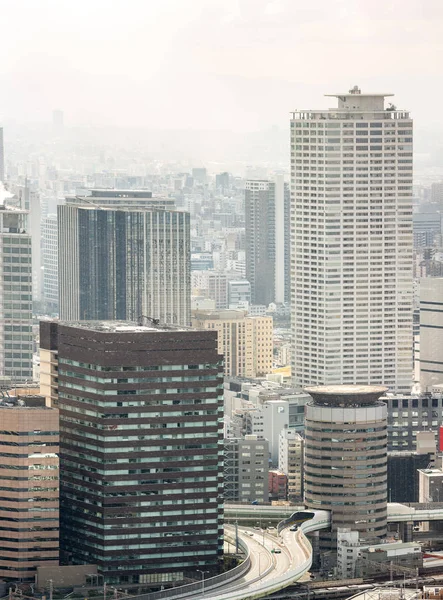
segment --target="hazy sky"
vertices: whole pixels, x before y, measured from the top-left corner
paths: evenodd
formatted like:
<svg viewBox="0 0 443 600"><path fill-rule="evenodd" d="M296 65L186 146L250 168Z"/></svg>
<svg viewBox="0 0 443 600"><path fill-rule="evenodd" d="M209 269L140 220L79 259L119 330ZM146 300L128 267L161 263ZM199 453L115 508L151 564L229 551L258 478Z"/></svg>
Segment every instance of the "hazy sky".
<svg viewBox="0 0 443 600"><path fill-rule="evenodd" d="M0 67L1 87L0 118L22 122L50 120L53 107L65 110L65 123L176 128L255 130L275 125L286 127L289 111L296 108L329 107L334 100L323 98L324 93L343 92L358 83L365 91L395 92L398 107L412 109L414 117L426 126L443 123L443 0L0 0Z"/></svg>

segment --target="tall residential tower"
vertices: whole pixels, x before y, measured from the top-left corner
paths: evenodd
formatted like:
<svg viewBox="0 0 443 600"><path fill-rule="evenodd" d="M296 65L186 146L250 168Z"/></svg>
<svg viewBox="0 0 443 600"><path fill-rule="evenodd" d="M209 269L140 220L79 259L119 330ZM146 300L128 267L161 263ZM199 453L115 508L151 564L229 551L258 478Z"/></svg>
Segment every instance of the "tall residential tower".
<svg viewBox="0 0 443 600"><path fill-rule="evenodd" d="M291 197L292 267L293 376L299 385L336 384L380 384L401 392L410 392L412 377L412 122L408 112L398 110L391 104L385 107L385 94L362 94L356 86L348 93L332 95L338 99L338 108L293 112L291 123Z"/></svg>

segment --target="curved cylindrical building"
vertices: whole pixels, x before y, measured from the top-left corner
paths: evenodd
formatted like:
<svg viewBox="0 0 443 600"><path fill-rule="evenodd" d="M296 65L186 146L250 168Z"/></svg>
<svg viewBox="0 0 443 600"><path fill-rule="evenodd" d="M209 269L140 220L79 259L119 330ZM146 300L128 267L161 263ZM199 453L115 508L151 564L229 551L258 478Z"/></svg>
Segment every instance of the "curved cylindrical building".
<svg viewBox="0 0 443 600"><path fill-rule="evenodd" d="M386 535L387 519L387 406L379 398L387 389L380 386L330 385L305 388L314 400L306 405L305 432L305 503L308 508L329 510L332 514L332 532L342 526L359 532L361 539L378 537Z"/></svg>

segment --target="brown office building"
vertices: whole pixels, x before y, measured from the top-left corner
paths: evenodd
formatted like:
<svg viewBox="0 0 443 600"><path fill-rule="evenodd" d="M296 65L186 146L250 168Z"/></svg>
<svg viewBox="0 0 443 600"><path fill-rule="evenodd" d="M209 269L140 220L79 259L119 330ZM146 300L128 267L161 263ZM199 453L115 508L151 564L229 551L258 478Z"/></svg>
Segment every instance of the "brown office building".
<svg viewBox="0 0 443 600"><path fill-rule="evenodd" d="M45 407L44 398L30 397L23 399L3 397L0 402L0 452L2 457L0 467L0 578L8 580L34 580L37 566L57 566L59 557L59 427L57 410Z"/></svg>
<svg viewBox="0 0 443 600"><path fill-rule="evenodd" d="M57 361L58 377L56 395L60 413L61 449L61 549L73 564L97 564L107 583L157 583L179 581L188 576L197 577L196 569L216 572L223 547L223 440L222 421L223 399L223 357L217 353L217 332L170 327L137 325L124 322L42 322L40 333L42 356L47 356L53 371Z"/></svg>

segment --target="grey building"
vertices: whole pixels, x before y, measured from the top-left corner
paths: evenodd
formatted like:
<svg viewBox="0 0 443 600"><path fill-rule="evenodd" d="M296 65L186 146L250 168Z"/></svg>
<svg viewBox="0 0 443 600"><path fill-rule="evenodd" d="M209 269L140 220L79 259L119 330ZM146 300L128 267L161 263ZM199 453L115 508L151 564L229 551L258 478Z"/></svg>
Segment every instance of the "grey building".
<svg viewBox="0 0 443 600"><path fill-rule="evenodd" d="M40 326L41 361L43 372L53 373L52 382L43 389L49 404L59 408L61 433L60 450L61 550L71 556L73 564L95 564L106 582L119 584L136 583L144 584L181 581L186 577L194 577L197 568L216 573L223 548L223 430L222 423L223 399L223 357L217 352L217 332L167 326L141 326L128 322L90 322L74 323L45 321Z"/></svg>
<svg viewBox="0 0 443 600"><path fill-rule="evenodd" d="M228 282L228 302L230 308L238 308L239 306L249 304L251 301L251 286L249 281L245 280L232 280Z"/></svg>
<svg viewBox="0 0 443 600"><path fill-rule="evenodd" d="M246 180L245 194L246 261L246 279L251 283L251 303L256 304L267 305L272 302L288 302L290 298L290 196L288 184L284 182L283 176L276 176L274 181L266 180Z"/></svg>
<svg viewBox="0 0 443 600"><path fill-rule="evenodd" d="M28 231L28 211L16 207L2 204L0 208L0 293L1 297L0 308L0 375L10 378L13 384L32 380L32 360L33 348L32 325L32 258L31 237Z"/></svg>
<svg viewBox="0 0 443 600"><path fill-rule="evenodd" d="M269 497L268 486L269 456L269 446L267 440L260 439L255 435L246 435L244 439L237 439L233 438L224 440L224 502L256 502L263 503L268 502Z"/></svg>
<svg viewBox="0 0 443 600"><path fill-rule="evenodd" d="M417 447L417 433L427 431L437 432L439 427L443 424L443 407L442 394L430 394L426 394L407 396L402 396L386 395L382 399L387 405L388 441L388 450L404 450L415 451Z"/></svg>
<svg viewBox="0 0 443 600"><path fill-rule="evenodd" d="M65 320L138 320L141 315L169 324L190 325L190 220L189 213L172 210L169 200L151 198L151 192L93 190L88 197L67 198L66 205L58 206L59 286L60 317Z"/></svg>

